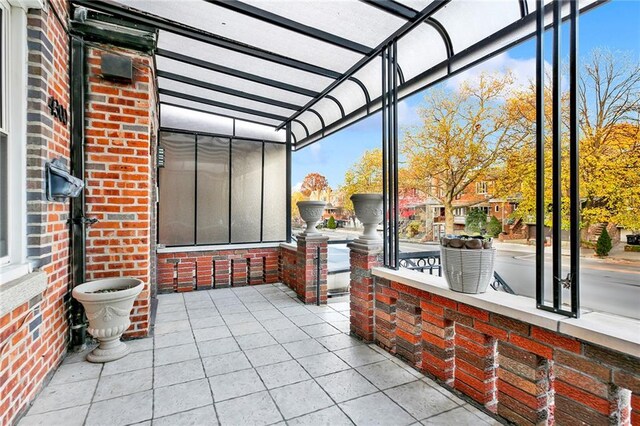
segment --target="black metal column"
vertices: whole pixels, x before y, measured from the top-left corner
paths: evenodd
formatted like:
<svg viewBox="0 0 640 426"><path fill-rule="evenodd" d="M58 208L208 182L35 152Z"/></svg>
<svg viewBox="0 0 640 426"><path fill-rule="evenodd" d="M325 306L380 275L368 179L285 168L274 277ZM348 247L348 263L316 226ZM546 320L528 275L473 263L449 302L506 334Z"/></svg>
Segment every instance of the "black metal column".
<svg viewBox="0 0 640 426"><path fill-rule="evenodd" d="M579 144L577 98L578 84L578 7L576 1L568 1L570 8L570 61L569 72L570 82L569 163L570 251L570 271L563 279L562 250L562 126L561 59L561 33L560 29L562 20L561 7L564 0L554 0L552 7L553 13L552 126L552 247L552 275L553 293L552 306L546 305L544 286L544 221L547 210L544 192L545 188L544 107L544 51L543 47L544 23L543 0L537 0L537 21L536 36L537 40L536 59L537 64L536 77L537 84L536 95L536 111L537 115L536 132L537 179L536 212L537 229L536 236L536 294L537 308L573 317L579 317L580 227L579 162ZM563 289L570 289L571 298L569 310L563 306Z"/></svg>
<svg viewBox="0 0 640 426"><path fill-rule="evenodd" d="M286 195L286 241L291 244L292 238L292 232L291 215L292 203L291 199L292 181L291 167L292 159L291 126L290 122L286 124Z"/></svg>
<svg viewBox="0 0 640 426"><path fill-rule="evenodd" d="M384 217L383 228L384 232L383 241L383 257L385 266L395 269L399 269L399 240L398 227L399 215L398 206L399 202L398 185L398 133L397 110L398 97L397 92L398 87L397 48L396 42L392 41L382 52L382 129L383 161L383 203Z"/></svg>
<svg viewBox="0 0 640 426"><path fill-rule="evenodd" d="M561 48L560 44L561 38L561 0L555 0L553 4L553 55L552 108L552 203L553 207L552 228L553 268L553 306L555 310L560 310L562 303L562 288L561 284L562 276L561 241L562 207L561 177L562 173L562 158L561 127L562 123L561 116Z"/></svg>
<svg viewBox="0 0 640 426"><path fill-rule="evenodd" d="M536 0L536 301L538 309L544 305L545 284L544 257L546 236L545 235L545 216L546 212L545 193L545 144L544 129L545 125L544 92L545 79L544 60L544 0Z"/></svg>
<svg viewBox="0 0 640 426"><path fill-rule="evenodd" d="M579 13L577 1L570 1L570 9L570 107L570 179L570 222L571 226L570 233L570 260L571 272L570 276L571 294L571 309L573 316L580 317L579 289L580 275L580 209L581 205L579 187L579 147L578 106L578 21Z"/></svg>

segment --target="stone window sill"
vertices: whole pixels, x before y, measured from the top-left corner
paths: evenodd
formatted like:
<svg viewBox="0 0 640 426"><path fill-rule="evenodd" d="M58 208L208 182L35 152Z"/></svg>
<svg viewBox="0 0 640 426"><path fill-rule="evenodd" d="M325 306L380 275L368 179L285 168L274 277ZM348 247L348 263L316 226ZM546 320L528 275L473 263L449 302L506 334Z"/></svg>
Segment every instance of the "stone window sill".
<svg viewBox="0 0 640 426"><path fill-rule="evenodd" d="M41 271L36 271L22 276L6 283L0 284L0 317L1 317L45 291L47 284L47 276L45 272Z"/></svg>
<svg viewBox="0 0 640 426"><path fill-rule="evenodd" d="M495 313L503 315L605 347L635 356L640 356L640 320L606 313L582 310L580 319L571 318L537 309L535 299L491 290L483 294L467 294L450 291L444 278L406 269L394 270L379 267L372 270L373 275L393 281Z"/></svg>

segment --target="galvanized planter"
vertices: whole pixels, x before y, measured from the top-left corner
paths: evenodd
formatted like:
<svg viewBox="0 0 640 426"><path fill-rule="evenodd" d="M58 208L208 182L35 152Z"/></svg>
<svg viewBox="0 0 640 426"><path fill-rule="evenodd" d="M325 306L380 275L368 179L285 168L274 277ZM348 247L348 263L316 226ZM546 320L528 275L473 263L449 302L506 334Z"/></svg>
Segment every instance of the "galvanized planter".
<svg viewBox="0 0 640 426"><path fill-rule="evenodd" d="M441 261L444 276L451 290L458 292L476 294L485 292L492 279L494 271L494 264L496 252L496 248L482 249L453 248L441 246Z"/></svg>

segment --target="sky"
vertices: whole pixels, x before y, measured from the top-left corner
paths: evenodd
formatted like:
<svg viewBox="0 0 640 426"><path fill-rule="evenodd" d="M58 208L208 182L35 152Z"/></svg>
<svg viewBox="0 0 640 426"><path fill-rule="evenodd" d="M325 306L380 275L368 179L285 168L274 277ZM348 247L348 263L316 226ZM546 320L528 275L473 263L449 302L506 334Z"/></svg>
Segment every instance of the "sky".
<svg viewBox="0 0 640 426"><path fill-rule="evenodd" d="M327 177L330 186L335 189L342 184L346 170L361 157L365 150L381 147L381 116L377 113L312 145L292 154L292 181L295 191L308 173L317 172ZM628 52L640 59L640 0L613 0L582 15L579 21L579 54L584 55L599 47ZM440 84L455 91L460 81L486 71L499 71L507 68L513 71L517 82L524 83L533 78L535 71L535 39L531 39ZM399 124L401 129L418 123L417 108L425 97L425 90L402 100L398 107ZM563 52L568 52L568 24L565 23L561 30L563 44L561 48ZM551 36L547 34L545 49L550 61Z"/></svg>

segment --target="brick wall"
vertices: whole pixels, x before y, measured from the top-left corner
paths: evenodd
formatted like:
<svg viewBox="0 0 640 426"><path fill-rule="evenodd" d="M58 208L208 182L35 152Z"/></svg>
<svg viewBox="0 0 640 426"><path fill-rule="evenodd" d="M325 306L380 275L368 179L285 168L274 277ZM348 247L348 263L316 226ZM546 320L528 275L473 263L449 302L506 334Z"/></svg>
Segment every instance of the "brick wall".
<svg viewBox="0 0 640 426"><path fill-rule="evenodd" d="M297 267L296 263L297 257L297 251L296 247L284 246L281 249L279 263L279 273L280 279L283 283L296 292L296 294L300 294L300 289L298 288L297 273Z"/></svg>
<svg viewBox="0 0 640 426"><path fill-rule="evenodd" d="M228 250L217 250L190 252L158 253L157 258L157 289L159 293L174 292L181 292L205 289L243 286L270 283L275 283L279 281L279 265L280 247L275 247Z"/></svg>
<svg viewBox="0 0 640 426"><path fill-rule="evenodd" d="M98 223L88 229L86 242L87 258L86 272L87 280L123 276L139 278L146 284L134 305L131 328L125 334L130 337L146 336L149 328L152 246L151 233L155 223L152 219L153 176L155 164L152 155L156 117L153 68L153 58L139 53L121 49L88 47L86 52L88 85L86 111L86 216L98 219ZM101 56L105 51L112 52L132 57L134 65L133 83L120 83L104 80L101 76Z"/></svg>
<svg viewBox="0 0 640 426"><path fill-rule="evenodd" d="M63 24L56 19L55 11L65 23L67 16L66 1L53 0L45 10L30 10L27 16L28 58L28 73L27 160L24 166L27 170L27 239L29 259L47 275L47 286L44 292L0 318L0 424L10 424L24 412L28 403L33 400L46 378L61 361L65 353L68 340L67 309L66 296L69 283L69 229L67 223L69 215L69 202L55 203L46 201L44 185L45 162L59 157L68 167L70 150L69 127L52 118L46 103L52 95L69 111L68 51L68 39Z"/></svg>
<svg viewBox="0 0 640 426"><path fill-rule="evenodd" d="M528 425L539 424L576 425L640 424L640 358L595 345L581 340L399 283L375 277L375 341L389 351L409 361L418 368L468 396L489 410L516 424Z"/></svg>

